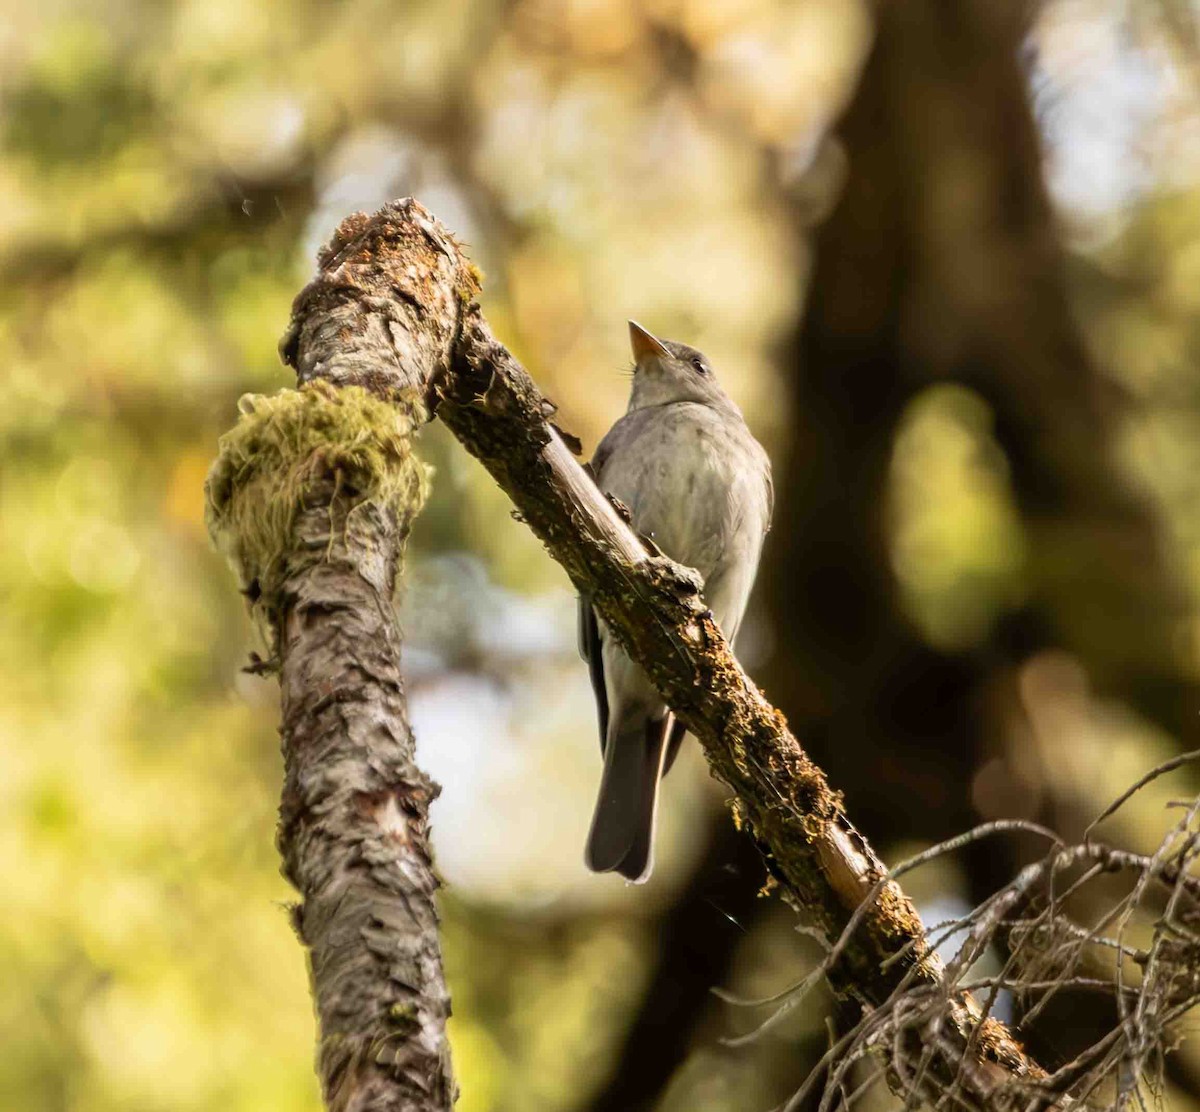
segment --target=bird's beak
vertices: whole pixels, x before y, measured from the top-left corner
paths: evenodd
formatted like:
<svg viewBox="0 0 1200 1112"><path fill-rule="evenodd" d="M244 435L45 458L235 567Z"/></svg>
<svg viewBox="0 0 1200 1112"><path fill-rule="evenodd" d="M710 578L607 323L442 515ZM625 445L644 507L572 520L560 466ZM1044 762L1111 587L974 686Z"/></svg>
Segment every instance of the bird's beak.
<svg viewBox="0 0 1200 1112"><path fill-rule="evenodd" d="M630 319L629 326L632 351L636 362L640 362L644 358L651 356L669 358L671 354L664 344L651 333L634 321Z"/></svg>

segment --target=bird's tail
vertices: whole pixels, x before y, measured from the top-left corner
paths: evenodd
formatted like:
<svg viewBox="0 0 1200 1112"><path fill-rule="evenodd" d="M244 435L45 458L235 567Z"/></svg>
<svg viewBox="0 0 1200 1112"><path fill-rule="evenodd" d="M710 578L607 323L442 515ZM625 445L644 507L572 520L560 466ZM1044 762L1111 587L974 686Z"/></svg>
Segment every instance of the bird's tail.
<svg viewBox="0 0 1200 1112"><path fill-rule="evenodd" d="M588 867L596 872L616 871L634 883L641 883L648 879L653 867L653 847L659 782L675 717L669 713L660 718L637 717L621 724L607 740L601 786L587 843L585 858Z"/></svg>

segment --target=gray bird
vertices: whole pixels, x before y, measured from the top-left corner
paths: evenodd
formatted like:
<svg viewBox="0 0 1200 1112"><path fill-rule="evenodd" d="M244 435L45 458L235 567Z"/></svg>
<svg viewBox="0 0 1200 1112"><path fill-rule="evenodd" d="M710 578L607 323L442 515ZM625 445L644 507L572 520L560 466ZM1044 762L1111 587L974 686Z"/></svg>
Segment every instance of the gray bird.
<svg viewBox="0 0 1200 1112"><path fill-rule="evenodd" d="M629 321L635 365L629 408L601 441L591 463L598 485L630 509L632 528L651 539L669 557L698 571L704 580L704 599L727 640L733 642L745 611L772 512L773 492L768 456L750 432L738 407L722 390L705 355L687 345L661 340ZM685 731L637 665L632 663L584 597L580 602L580 652L589 665L598 711L604 768L584 859L593 872L615 871L638 884L651 875L659 779L672 765Z"/></svg>

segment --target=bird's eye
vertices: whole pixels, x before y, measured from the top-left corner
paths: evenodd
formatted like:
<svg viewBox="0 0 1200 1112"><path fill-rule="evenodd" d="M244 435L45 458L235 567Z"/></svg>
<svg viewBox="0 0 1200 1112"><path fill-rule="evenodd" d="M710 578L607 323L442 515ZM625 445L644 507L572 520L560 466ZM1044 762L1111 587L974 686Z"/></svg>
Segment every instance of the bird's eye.
<svg viewBox="0 0 1200 1112"><path fill-rule="evenodd" d="M700 358L693 358L691 362L696 371L701 374L707 374L707 369L703 362Z"/></svg>

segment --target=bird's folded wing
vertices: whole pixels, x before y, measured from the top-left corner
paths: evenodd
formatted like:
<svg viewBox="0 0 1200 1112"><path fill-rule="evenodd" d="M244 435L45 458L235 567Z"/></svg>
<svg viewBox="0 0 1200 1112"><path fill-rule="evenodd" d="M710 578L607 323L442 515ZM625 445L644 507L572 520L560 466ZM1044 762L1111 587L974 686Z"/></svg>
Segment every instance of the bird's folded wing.
<svg viewBox="0 0 1200 1112"><path fill-rule="evenodd" d="M588 663L592 685L597 707L601 751L604 751L608 725L609 711L598 619L588 599L582 596L578 599L578 638L580 655Z"/></svg>

